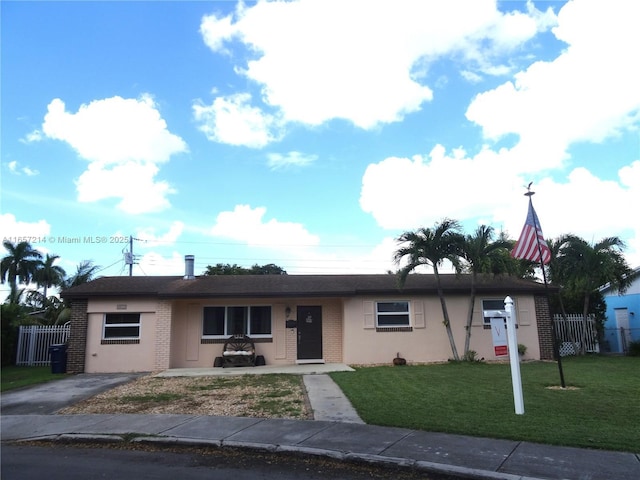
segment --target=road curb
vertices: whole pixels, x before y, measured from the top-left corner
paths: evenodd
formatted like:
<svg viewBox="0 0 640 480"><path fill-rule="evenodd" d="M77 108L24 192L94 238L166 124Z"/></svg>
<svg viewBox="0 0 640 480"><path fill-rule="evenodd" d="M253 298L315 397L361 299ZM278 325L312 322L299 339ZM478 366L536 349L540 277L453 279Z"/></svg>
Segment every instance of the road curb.
<svg viewBox="0 0 640 480"><path fill-rule="evenodd" d="M318 448L302 447L291 445L279 445L249 442L222 441L180 437L150 436L139 436L126 439L126 435L92 434L56 434L17 440L16 443L46 441L70 443L87 443L110 444L122 443L143 444L162 446L209 447L221 449L233 449L280 454L306 455L329 458L338 461L357 463L364 463L389 467L395 467L442 475L446 475L478 480L544 480L539 478L470 468L432 462L420 461L399 457L386 457L381 455L357 453Z"/></svg>

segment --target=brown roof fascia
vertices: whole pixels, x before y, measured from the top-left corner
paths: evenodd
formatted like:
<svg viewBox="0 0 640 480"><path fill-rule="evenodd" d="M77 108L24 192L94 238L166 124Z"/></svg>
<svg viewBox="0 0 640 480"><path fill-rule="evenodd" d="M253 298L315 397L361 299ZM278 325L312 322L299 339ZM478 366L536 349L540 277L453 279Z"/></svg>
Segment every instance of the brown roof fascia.
<svg viewBox="0 0 640 480"><path fill-rule="evenodd" d="M207 298L267 298L290 297L349 297L356 296L437 294L435 276L427 274L415 274L408 277L404 286L400 287L396 275L386 275L307 275L265 276L261 275L223 276L201 276L194 279L184 279L180 277L104 277L63 292L62 296L69 299L98 297L109 298L126 296L145 297L153 296L166 299ZM476 286L477 294L493 294L540 293L545 291L544 285L534 282L513 277L492 277L480 276ZM441 278L445 294L469 294L471 286L471 277L467 275L443 274ZM556 287L549 287L552 292L558 291Z"/></svg>

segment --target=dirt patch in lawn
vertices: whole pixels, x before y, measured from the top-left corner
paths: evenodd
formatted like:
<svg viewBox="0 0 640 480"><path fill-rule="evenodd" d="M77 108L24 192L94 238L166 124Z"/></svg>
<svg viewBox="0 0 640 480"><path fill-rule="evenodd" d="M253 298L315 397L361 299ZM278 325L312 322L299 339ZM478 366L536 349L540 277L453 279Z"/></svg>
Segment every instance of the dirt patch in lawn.
<svg viewBox="0 0 640 480"><path fill-rule="evenodd" d="M246 375L222 378L218 377L163 377L145 376L60 410L59 414L175 414L237 416L268 418L313 419L313 414L308 401L301 375Z"/></svg>

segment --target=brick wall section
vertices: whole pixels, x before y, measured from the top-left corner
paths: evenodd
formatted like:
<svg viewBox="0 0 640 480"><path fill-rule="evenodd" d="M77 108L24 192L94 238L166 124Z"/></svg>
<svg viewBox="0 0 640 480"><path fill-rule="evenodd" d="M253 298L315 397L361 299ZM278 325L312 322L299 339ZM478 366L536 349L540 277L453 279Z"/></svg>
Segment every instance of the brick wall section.
<svg viewBox="0 0 640 480"><path fill-rule="evenodd" d="M548 302L546 295L536 295L534 297L539 343L541 360L554 360L554 355L553 340L551 319Z"/></svg>
<svg viewBox="0 0 640 480"><path fill-rule="evenodd" d="M287 363L295 364L297 357L297 329L286 329L286 359Z"/></svg>
<svg viewBox="0 0 640 480"><path fill-rule="evenodd" d="M342 309L340 305L331 303L323 305L323 357L326 363L338 363L342 362L343 329L342 320Z"/></svg>
<svg viewBox="0 0 640 480"><path fill-rule="evenodd" d="M70 328L70 334L68 343L67 358L67 372L75 374L80 373L84 373L88 323L88 316L87 312L88 306L88 299L82 299L80 300L74 300L71 307Z"/></svg>
<svg viewBox="0 0 640 480"><path fill-rule="evenodd" d="M157 304L156 313L155 359L154 362L154 370L159 371L170 368L171 342L171 328L172 306L171 301L165 300L159 300Z"/></svg>

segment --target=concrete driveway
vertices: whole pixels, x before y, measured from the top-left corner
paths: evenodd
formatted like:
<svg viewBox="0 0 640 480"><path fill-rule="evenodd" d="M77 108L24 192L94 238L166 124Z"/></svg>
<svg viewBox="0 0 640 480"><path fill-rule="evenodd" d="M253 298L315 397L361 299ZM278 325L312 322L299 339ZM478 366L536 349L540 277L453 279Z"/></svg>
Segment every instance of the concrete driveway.
<svg viewBox="0 0 640 480"><path fill-rule="evenodd" d="M2 393L0 400L0 414L5 415L17 415L52 414L63 408L107 390L136 379L145 373L121 373L119 374L83 374L64 376L59 380L55 380L47 383Z"/></svg>

